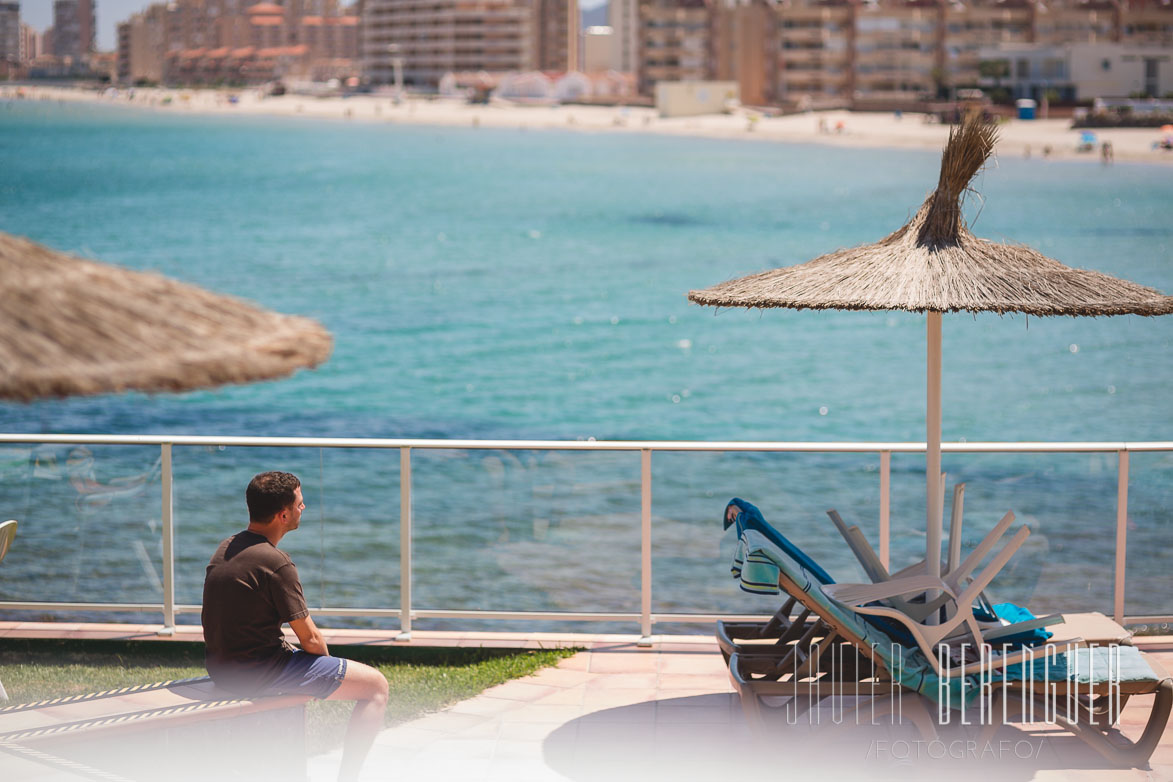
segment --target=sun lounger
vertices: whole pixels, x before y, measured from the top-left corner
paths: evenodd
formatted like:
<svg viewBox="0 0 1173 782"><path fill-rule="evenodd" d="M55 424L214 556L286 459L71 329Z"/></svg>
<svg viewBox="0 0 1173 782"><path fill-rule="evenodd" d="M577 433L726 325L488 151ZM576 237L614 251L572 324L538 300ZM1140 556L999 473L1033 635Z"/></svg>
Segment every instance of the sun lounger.
<svg viewBox="0 0 1173 782"><path fill-rule="evenodd" d="M735 651L757 654L776 653L803 633L809 623L809 613L792 618L793 602L788 602L767 622L717 622L716 631L717 641L726 659ZM948 608L955 596L962 591L974 569L993 548L1013 523L1013 514L1007 514L965 560L956 565L947 579L949 590L931 603L918 602L905 592L894 593L891 589L883 600L886 604L917 620L923 620L943 606L949 616L957 612ZM725 508L724 527L736 526L738 535L750 529L763 537L823 585L835 584L835 580L807 554L766 521L755 505L735 497ZM976 598L970 611L984 633L995 633L1001 644L1031 645L1043 642L1053 635L1048 626L1064 623L1065 618L1059 615L1037 618L1018 606L1004 605L1029 618L1010 624L1001 620L985 600ZM871 621L908 644L915 640L900 624L877 615ZM885 584L891 579L876 558L875 577ZM1115 624L1116 632L1107 633L1111 639L1127 638L1129 633ZM771 580L763 586L767 593L776 589L776 583ZM741 578L741 589L752 592L754 587ZM842 522L832 510L832 518Z"/></svg>
<svg viewBox="0 0 1173 782"><path fill-rule="evenodd" d="M871 699L917 693L940 705L947 698L948 708L957 709L972 705L980 690L979 666L964 659L927 654L922 644L904 645L867 620L864 614L831 596L837 587L825 585L754 530L747 530L739 540L745 556L741 576L759 591L773 577L779 590L793 597L813 618L808 630L790 645L783 657L754 656L735 651L730 657L730 676L750 723L761 730L771 696L791 696L786 707L801 710L827 697ZM1062 703L1070 697L1076 706L1051 713L1057 722L1115 764L1143 766L1159 742L1173 704L1173 681L1154 661L1132 646L1070 648L1053 655L1035 654L1035 650L995 653L980 662L991 678L998 698L1016 698L1034 701L1049 695ZM1141 737L1126 744L1110 741L1105 733L1112 725L1124 700L1139 695L1154 695L1153 707ZM1026 528L1018 531L994 560L1008 558L1026 538ZM995 728L1003 710L997 704L986 712ZM983 571L973 583L980 583L987 573Z"/></svg>

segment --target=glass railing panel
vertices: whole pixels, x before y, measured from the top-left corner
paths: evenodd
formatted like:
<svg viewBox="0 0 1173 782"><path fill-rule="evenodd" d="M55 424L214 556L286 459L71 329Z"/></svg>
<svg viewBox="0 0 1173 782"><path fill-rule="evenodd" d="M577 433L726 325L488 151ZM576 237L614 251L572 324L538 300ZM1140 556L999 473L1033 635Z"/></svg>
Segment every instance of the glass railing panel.
<svg viewBox="0 0 1173 782"><path fill-rule="evenodd" d="M399 450L374 449L234 447L212 446L176 446L174 450L176 543L176 601L181 604L201 604L205 566L220 541L248 526L245 488L255 474L271 468L293 473L301 479L305 509L299 529L287 534L279 545L295 561L308 605L313 608L397 608L399 599ZM348 616L342 624L359 627L388 622ZM322 616L323 625L338 625L340 620ZM198 617L182 616L183 622L198 622Z"/></svg>
<svg viewBox="0 0 1173 782"><path fill-rule="evenodd" d="M413 604L415 608L551 612L638 612L640 604L640 461L638 453L504 450L418 450L413 450ZM479 627L477 622L418 619L418 628ZM511 622L512 629L539 629L552 626ZM587 630L588 625L563 623L562 629Z"/></svg>
<svg viewBox="0 0 1173 782"><path fill-rule="evenodd" d="M773 613L780 603L777 597L760 597L742 591L729 572L736 545L735 531L723 529L723 512L730 499L737 496L758 506L766 520L839 580L856 581L864 576L825 512L835 507L858 522L863 515L870 519L877 515L879 490L878 455L858 454L730 452L726 453L656 452L653 458L653 613L718 613L722 614ZM681 632L682 626L673 624L667 631Z"/></svg>
<svg viewBox="0 0 1173 782"><path fill-rule="evenodd" d="M986 454L944 454L942 466L947 475L942 538L942 562L947 556L952 496L956 482L966 482L961 550L963 559L1009 510L1017 517L1007 536L1026 523L1032 533L1020 550L993 582L988 592L992 600L1016 602L1039 614L1068 611L1099 611L1110 614L1112 609L1116 483L1116 454L1054 453ZM924 559L924 455L900 454L892 456L892 567L897 569Z"/></svg>
<svg viewBox="0 0 1173 782"><path fill-rule="evenodd" d="M0 447L0 516L19 521L18 535L0 568L0 600L26 602L162 603L160 515L160 449L156 446L12 444ZM92 615L73 612L52 612L51 619L95 619ZM107 620L145 621L142 614L117 613L103 616ZM21 618L40 618L42 613L19 612Z"/></svg>
<svg viewBox="0 0 1173 782"><path fill-rule="evenodd" d="M1125 583L1125 615L1156 616L1173 614L1169 599L1173 592L1173 570L1169 566L1169 547L1173 539L1173 516L1169 513L1173 505L1173 452L1137 452L1130 454L1127 538L1127 565ZM1173 623L1165 622L1146 630L1161 634L1173 634ZM1114 546L1115 532L1113 528L1111 542L1105 538L1104 545Z"/></svg>

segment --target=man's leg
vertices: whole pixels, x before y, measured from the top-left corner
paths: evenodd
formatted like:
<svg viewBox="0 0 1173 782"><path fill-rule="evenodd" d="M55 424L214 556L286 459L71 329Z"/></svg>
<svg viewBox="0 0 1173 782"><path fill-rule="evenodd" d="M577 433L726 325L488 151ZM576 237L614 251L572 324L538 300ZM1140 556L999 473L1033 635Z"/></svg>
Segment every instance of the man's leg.
<svg viewBox="0 0 1173 782"><path fill-rule="evenodd" d="M378 731L382 728L388 697L388 684L384 676L375 668L353 660L348 660L345 676L340 686L329 696L328 700L357 700L348 727L339 774L339 782L349 782L356 779Z"/></svg>

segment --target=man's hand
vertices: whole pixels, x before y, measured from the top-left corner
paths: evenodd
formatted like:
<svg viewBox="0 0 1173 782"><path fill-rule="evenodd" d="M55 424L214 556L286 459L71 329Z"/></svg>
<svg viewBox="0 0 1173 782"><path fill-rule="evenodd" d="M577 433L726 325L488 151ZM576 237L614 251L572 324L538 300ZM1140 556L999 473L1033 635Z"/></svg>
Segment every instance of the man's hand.
<svg viewBox="0 0 1173 782"><path fill-rule="evenodd" d="M329 652L324 638L316 626L311 617L307 615L303 618L290 621L290 626L297 636L302 650L309 653L328 656Z"/></svg>

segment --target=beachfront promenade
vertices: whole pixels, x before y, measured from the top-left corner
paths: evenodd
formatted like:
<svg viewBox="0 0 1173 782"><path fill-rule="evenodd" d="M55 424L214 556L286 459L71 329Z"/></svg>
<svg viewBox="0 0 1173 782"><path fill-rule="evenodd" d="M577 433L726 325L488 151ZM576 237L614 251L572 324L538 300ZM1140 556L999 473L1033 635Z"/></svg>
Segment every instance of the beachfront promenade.
<svg viewBox="0 0 1173 782"><path fill-rule="evenodd" d="M415 632L411 641L396 640L394 633L357 630L325 630L328 643L383 646L528 648L575 647L584 651L534 675L502 684L449 708L384 730L376 740L363 780L489 780L505 782L650 779L707 780L735 775L742 779L779 780L817 774L827 778L963 779L994 776L1001 780L1092 780L1108 782L1173 780L1173 731L1167 730L1147 769L1116 769L1072 735L1050 724L1010 725L975 761L970 732L941 731L938 744L915 744L917 734L895 730L879 719L876 727L837 724L825 709L814 727L807 718L758 740L748 732L716 643L708 636L655 636L651 647L640 648L632 635ZM199 627L181 627L175 636L159 636L159 625L101 625L0 622L0 637L199 641ZM1135 638L1135 642L1167 669L1173 669L1173 636ZM1134 737L1143 726L1151 698L1137 697L1123 710L1119 729ZM340 755L334 752L309 758L310 782L333 781ZM32 764L26 776L4 777L9 782L47 782ZM943 752L964 757L936 758ZM919 751L924 762L912 763Z"/></svg>

